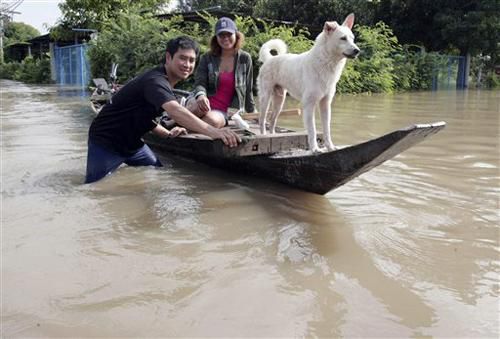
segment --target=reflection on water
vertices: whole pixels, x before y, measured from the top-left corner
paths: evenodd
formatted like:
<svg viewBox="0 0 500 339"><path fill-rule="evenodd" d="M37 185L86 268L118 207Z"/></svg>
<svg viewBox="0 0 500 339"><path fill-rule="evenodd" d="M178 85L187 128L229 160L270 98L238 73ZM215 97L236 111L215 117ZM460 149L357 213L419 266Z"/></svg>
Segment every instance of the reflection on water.
<svg viewBox="0 0 500 339"><path fill-rule="evenodd" d="M430 92L364 96L339 96L333 112L333 141L340 145L357 143L407 125L445 120L448 128L390 161L322 197L261 180L217 170L180 158L162 158L165 168L123 168L95 185L82 185L86 158L86 136L92 115L86 99L79 90L32 86L2 80L2 150L2 334L8 337L45 336L146 336L287 337L308 336L331 337L405 337L426 336L449 337L498 337L499 231L499 91ZM301 129L299 117L280 117L280 124Z"/></svg>

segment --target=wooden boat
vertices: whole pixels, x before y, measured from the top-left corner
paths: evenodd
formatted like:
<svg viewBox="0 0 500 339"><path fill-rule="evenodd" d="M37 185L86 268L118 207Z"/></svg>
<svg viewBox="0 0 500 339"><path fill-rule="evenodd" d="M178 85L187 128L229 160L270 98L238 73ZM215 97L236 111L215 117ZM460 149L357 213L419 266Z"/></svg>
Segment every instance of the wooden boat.
<svg viewBox="0 0 500 339"><path fill-rule="evenodd" d="M334 151L321 153L312 153L308 150L307 132L297 132L282 128L277 128L277 134L260 135L256 114L244 114L251 127L245 130L237 129L231 120L229 127L234 129L241 136L242 142L235 148L226 147L221 140L214 140L201 134L193 133L170 139L158 137L151 133L146 134L142 139L157 152L177 155L205 163L216 167L280 182L299 189L319 194L325 194L379 165L441 130L446 126L445 122L414 125L394 131L374 139L354 145L344 147ZM101 91L104 85L95 79L97 90L91 96L92 108L96 114L112 96L111 90ZM298 109L281 112L281 115L297 114ZM188 95L186 91L174 90L180 95ZM322 143L320 133L317 142Z"/></svg>
<svg viewBox="0 0 500 339"><path fill-rule="evenodd" d="M394 131L374 139L358 144L344 147L334 151L321 153L312 153L306 150L308 145L306 132L297 132L280 128L276 134L259 135L258 130L258 125L256 120L250 122L250 130L239 130L234 127L235 131L241 135L242 142L238 147L230 148L226 146L219 140L213 140L203 135L194 133L170 139L160 138L150 133L144 136L145 142L157 152L177 155L193 159L216 167L280 182L299 189L319 194L324 194L346 183L367 171L379 165L441 130L446 126L445 122L414 125Z"/></svg>

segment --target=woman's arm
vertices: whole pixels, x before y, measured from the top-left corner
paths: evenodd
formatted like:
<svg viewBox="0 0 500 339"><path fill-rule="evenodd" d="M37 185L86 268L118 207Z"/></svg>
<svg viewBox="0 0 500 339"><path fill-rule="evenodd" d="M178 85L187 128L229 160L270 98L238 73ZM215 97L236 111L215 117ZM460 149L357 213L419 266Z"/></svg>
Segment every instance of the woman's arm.
<svg viewBox="0 0 500 339"><path fill-rule="evenodd" d="M253 94L253 65L252 60L250 55L248 55L248 69L246 83L245 107L246 112L247 112L251 113L255 111L255 106Z"/></svg>
<svg viewBox="0 0 500 339"><path fill-rule="evenodd" d="M200 61L195 73L195 82L194 84L195 88L193 92L197 98L201 94L207 95L208 81L208 54L206 53L201 56Z"/></svg>

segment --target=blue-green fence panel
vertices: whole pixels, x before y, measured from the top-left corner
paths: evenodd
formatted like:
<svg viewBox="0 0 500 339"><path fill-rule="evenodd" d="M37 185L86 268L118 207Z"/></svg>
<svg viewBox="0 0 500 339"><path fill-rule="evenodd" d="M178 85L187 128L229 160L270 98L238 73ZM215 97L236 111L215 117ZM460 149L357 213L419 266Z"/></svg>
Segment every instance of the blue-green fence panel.
<svg viewBox="0 0 500 339"><path fill-rule="evenodd" d="M56 78L56 83L60 85L69 85L86 87L89 83L90 79L90 69L88 61L86 57L86 52L89 45L83 44L74 45L61 47L56 46L54 49L55 66Z"/></svg>
<svg viewBox="0 0 500 339"><path fill-rule="evenodd" d="M432 86L432 90L445 90L466 89L466 61L464 56L448 56L446 65L441 66L436 68L434 71Z"/></svg>

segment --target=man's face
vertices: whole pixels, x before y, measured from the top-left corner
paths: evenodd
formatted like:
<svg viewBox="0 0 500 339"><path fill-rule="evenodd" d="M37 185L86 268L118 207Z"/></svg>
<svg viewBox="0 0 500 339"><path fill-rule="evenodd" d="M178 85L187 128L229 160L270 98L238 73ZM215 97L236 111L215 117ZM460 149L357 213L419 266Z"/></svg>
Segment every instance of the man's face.
<svg viewBox="0 0 500 339"><path fill-rule="evenodd" d="M183 49L179 48L177 52L172 57L168 52L166 56L167 66L173 75L175 75L178 79L183 80L189 77L192 73L194 69L195 65L196 58L196 54L194 49Z"/></svg>

